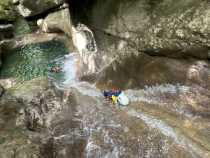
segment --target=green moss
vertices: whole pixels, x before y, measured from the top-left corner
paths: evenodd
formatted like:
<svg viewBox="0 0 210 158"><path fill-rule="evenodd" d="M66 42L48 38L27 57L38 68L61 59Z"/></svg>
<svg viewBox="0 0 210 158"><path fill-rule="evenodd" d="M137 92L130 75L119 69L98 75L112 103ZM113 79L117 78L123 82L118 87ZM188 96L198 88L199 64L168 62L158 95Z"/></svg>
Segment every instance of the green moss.
<svg viewBox="0 0 210 158"><path fill-rule="evenodd" d="M16 15L13 4L12 4L11 0L1 0L0 3L0 20L13 21L15 20L16 16Z"/></svg>
<svg viewBox="0 0 210 158"><path fill-rule="evenodd" d="M3 144L5 142L5 138L4 137L0 137L0 144Z"/></svg>
<svg viewBox="0 0 210 158"><path fill-rule="evenodd" d="M26 20L22 19L24 18L19 18L15 23L15 34L16 36L26 34L31 33L31 30L29 25Z"/></svg>

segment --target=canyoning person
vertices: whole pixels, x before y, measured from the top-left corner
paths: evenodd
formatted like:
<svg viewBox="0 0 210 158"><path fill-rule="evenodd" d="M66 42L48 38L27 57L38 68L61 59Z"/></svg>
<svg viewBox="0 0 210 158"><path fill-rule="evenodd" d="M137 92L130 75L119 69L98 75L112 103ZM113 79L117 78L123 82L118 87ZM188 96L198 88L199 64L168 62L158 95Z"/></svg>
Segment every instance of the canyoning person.
<svg viewBox="0 0 210 158"><path fill-rule="evenodd" d="M56 67L53 67L49 70L52 72L57 73L62 72L62 68L58 66L54 66Z"/></svg>
<svg viewBox="0 0 210 158"><path fill-rule="evenodd" d="M113 96L115 95L116 98L118 96L116 95L114 90L105 90L103 93L104 97L110 101L112 101Z"/></svg>
<svg viewBox="0 0 210 158"><path fill-rule="evenodd" d="M122 90L113 89L111 90L105 90L103 93L104 97L111 101L112 101L113 104L117 104L118 102L118 96L120 95L121 91Z"/></svg>
<svg viewBox="0 0 210 158"><path fill-rule="evenodd" d="M114 104L124 105L124 106L129 104L129 100L127 96L120 90L114 89L110 90L105 90L103 93L104 97L111 101L112 101L113 105Z"/></svg>

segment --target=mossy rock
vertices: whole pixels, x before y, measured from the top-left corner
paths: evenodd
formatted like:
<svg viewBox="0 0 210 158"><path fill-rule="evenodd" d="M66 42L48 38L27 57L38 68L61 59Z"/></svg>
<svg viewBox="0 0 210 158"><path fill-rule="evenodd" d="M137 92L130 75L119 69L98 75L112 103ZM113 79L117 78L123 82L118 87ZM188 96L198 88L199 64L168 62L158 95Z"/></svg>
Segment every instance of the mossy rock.
<svg viewBox="0 0 210 158"><path fill-rule="evenodd" d="M46 11L49 9L56 7L62 4L63 4L64 0L37 0L35 4L34 1L35 0L20 0L20 3L17 8L18 8L19 13L23 16L25 17L29 17L32 16L37 15Z"/></svg>
<svg viewBox="0 0 210 158"><path fill-rule="evenodd" d="M12 0L1 0L0 3L0 20L10 21L14 21L17 15L15 12L14 5L12 4Z"/></svg>

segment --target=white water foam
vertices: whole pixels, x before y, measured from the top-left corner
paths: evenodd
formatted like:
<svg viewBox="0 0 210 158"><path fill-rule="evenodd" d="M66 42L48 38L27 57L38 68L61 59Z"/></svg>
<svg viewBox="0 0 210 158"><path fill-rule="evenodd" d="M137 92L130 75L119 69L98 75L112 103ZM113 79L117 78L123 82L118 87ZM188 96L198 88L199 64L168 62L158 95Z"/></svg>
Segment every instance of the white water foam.
<svg viewBox="0 0 210 158"><path fill-rule="evenodd" d="M78 80L78 65L77 65L79 61L79 59L77 53L73 53L67 56L65 56L64 61L63 72L64 70L64 80L63 84L65 85L70 84L73 82L79 81Z"/></svg>
<svg viewBox="0 0 210 158"><path fill-rule="evenodd" d="M164 102L162 100L157 94L165 94L163 93L172 94L172 95L175 94L185 93L189 91L190 87L182 85L176 84L178 85L166 84L161 84L163 85L150 86L152 87L146 86L145 89L137 90L128 90L127 89L126 94L132 102L137 102L141 101L153 104L163 104Z"/></svg>

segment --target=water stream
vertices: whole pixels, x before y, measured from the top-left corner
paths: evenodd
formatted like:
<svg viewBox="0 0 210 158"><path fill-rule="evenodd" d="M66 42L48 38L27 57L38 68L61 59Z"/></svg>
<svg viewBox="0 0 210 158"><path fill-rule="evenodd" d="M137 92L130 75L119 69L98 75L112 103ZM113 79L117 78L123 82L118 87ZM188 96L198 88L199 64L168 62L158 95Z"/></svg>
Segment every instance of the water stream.
<svg viewBox="0 0 210 158"><path fill-rule="evenodd" d="M202 138L206 133L201 130L209 127L208 121L205 125L204 120L199 120L191 114L185 111L185 105L184 101L180 100L179 95L187 95L193 91L192 87L177 84L177 85L168 84L150 87L146 87L145 89L133 90L126 90L125 93L129 97L131 104L127 107L121 107L117 105L111 105L111 103L104 102L104 99L100 89L99 89L93 84L79 81L77 73L79 71L77 66L78 60L78 56L72 54L64 60L64 66L68 71L64 72L65 79L61 85L58 81L54 81L58 88L64 91L72 89L75 89L79 95L86 96L90 99L82 101L79 98L78 104L78 115L84 116L80 120L82 123L83 129L88 136L86 148L86 157L117 157L126 156L127 152L130 154L128 150L132 150L128 147L123 147L128 140L123 140L128 131L131 132L131 137L135 139L134 143L138 144L137 140L139 139L140 133L136 135L134 133L140 129L131 126L137 126L129 120L137 118L136 122L142 127L141 132L145 131L150 135L154 135L154 133L161 137L159 141L171 141L175 143L170 145L169 150L174 150L170 147L173 146L178 150L186 152L193 157L202 157L206 158L210 156L209 145L208 141L210 140L209 136L204 139ZM152 142L146 145L146 142L143 143L143 146L148 146L152 148L148 156L151 157L159 149L155 149L158 145L156 140L151 140ZM185 123L191 124L196 127L199 121L203 122L202 126L201 123L199 129L189 128L185 127ZM106 144L113 149L106 151L102 146ZM170 151L159 152L161 158L164 154L168 155ZM134 155L142 154L141 151L132 151ZM145 142L149 138L142 138ZM105 139L98 144L97 143L101 139ZM122 138L118 138L118 134L122 136ZM126 122L131 124L126 126ZM169 115L171 113L177 116ZM153 143L155 147L151 147ZM160 149L164 151L168 149ZM162 147L166 148L167 145ZM71 70L72 68L77 70Z"/></svg>
<svg viewBox="0 0 210 158"><path fill-rule="evenodd" d="M158 158L167 157L195 157L210 158L210 136L209 131L210 129L209 118L203 118L202 114L193 112L193 106L199 106L201 103L197 102L197 98L205 96L203 93L195 97L195 90L200 91L204 90L189 86L177 84L165 84L134 90L125 90L125 94L130 98L130 104L126 107L118 106L106 101L103 96L100 89L94 84L79 80L83 72L80 64L85 53L83 49L82 56L77 53L68 54L68 52L62 44L58 42L51 42L47 43L26 46L17 50L4 60L4 64L1 73L1 78L11 77L15 77L20 80L29 80L41 76L48 76L49 80L56 86L56 88L65 92L70 91L74 93L75 99L75 105L71 105L70 110L62 113L63 120L52 127L52 132L54 136L54 141L67 147L64 153L68 153L77 157L83 156L89 158L114 158L127 157L131 158L150 157ZM62 67L62 71L58 73L49 72L49 67L53 65L58 65ZM88 51L89 56L93 55ZM80 150L82 154L78 156ZM70 149L73 145L74 149ZM75 148L75 143L78 148Z"/></svg>

